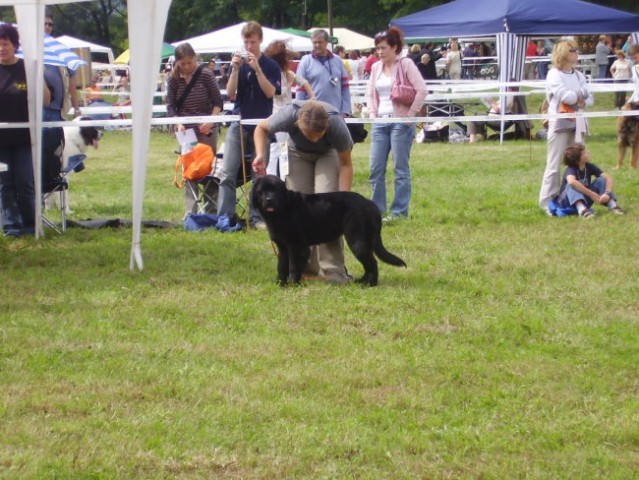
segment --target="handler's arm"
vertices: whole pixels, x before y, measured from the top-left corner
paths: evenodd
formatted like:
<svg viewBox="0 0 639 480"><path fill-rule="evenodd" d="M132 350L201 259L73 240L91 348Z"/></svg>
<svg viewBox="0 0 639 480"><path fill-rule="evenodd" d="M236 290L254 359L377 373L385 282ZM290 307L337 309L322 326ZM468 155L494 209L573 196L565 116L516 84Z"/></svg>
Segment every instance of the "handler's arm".
<svg viewBox="0 0 639 480"><path fill-rule="evenodd" d="M262 120L256 127L254 134L255 158L252 164L254 171L259 174L264 174L266 167L264 163L264 156L267 146L268 135L269 131L268 120Z"/></svg>
<svg viewBox="0 0 639 480"><path fill-rule="evenodd" d="M353 173L353 167L351 153L351 149L349 149L339 152L338 151L338 155L340 163L339 180L339 191L349 191L352 189Z"/></svg>

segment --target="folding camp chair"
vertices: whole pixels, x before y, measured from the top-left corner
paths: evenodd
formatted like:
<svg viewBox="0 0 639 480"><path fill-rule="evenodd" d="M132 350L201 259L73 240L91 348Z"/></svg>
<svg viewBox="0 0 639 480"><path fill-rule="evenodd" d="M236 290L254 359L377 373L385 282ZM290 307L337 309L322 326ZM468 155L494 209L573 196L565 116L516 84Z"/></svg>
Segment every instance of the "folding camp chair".
<svg viewBox="0 0 639 480"><path fill-rule="evenodd" d="M217 205L218 187L222 175L224 148L224 144L222 144L217 153L214 155L210 171L204 172L197 178L189 180L183 176L186 168L182 156L178 157L174 181L175 186L185 188L185 197L189 203L192 203L194 207L190 213L196 213L203 214L217 212ZM253 154L244 154L244 165L239 170L237 174L235 183L237 188L240 192L237 196L236 209L240 217L244 217L248 209L248 192L245 190L245 186L251 179L252 164ZM181 163L182 167L182 176L181 181L178 181L178 171Z"/></svg>
<svg viewBox="0 0 639 480"><path fill-rule="evenodd" d="M70 173L84 170L84 161L87 157L83 153L69 157L67 166L60 171L58 175L47 175L43 183L42 194L43 192L43 204L56 203L47 201L58 195L58 204L60 212L60 225L58 226L55 221L43 214L42 219L44 225L49 227L59 233L65 232L67 226L66 217L68 209L68 205L67 192L69 188L69 184L67 178Z"/></svg>
<svg viewBox="0 0 639 480"><path fill-rule="evenodd" d="M188 181L185 182L185 195L188 195L192 200L197 208L196 212L192 213L213 213L217 211L217 200L219 179L211 172L210 174L205 176L198 180ZM217 163L217 158L214 163Z"/></svg>

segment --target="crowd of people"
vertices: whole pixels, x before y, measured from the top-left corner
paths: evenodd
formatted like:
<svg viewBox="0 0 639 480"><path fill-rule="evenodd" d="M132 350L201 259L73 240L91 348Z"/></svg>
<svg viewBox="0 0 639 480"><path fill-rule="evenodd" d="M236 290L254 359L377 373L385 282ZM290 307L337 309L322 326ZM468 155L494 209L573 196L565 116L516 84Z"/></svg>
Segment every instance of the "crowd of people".
<svg viewBox="0 0 639 480"><path fill-rule="evenodd" d="M252 176L268 173L280 176L290 189L309 194L351 189L353 180L352 149L355 141L344 119L352 114L349 82L368 78L366 98L370 117L390 120L371 125L369 177L373 201L388 222L409 217L411 193L410 155L415 136L415 124L402 121L402 117L419 117L427 92L427 80L437 78L436 62L444 57L447 76L452 79L463 77L462 58L481 54L482 44L473 44L462 50L456 39L437 51L432 44L411 46L408 57L401 55L405 46L401 30L394 26L375 35L375 52L365 59L358 51L328 50L330 37L323 29L312 32L313 51L302 57L295 73L292 67L293 55L283 42L275 42L262 49L262 29L258 22L248 22L242 30L243 51L234 53L228 68L216 58L203 65L189 43L178 45L167 83L167 108L169 117L217 116L224 107L218 76L224 76L227 97L234 102L234 112L246 120L259 120L256 126L233 121L226 134L219 184L209 183L207 195L217 198L216 210L208 212L235 219L238 172L247 159L252 160ZM589 152L582 146L589 129L586 119L579 117L550 119L547 138L547 160L539 195L539 206L550 215L559 209L571 209L586 219L593 215L592 204L601 204L617 214L623 213L612 190L613 178L590 162ZM35 205L29 129L0 130L0 160L9 170L0 174L0 199L2 203L2 227L5 234L18 236L33 231ZM574 40L560 40L553 45L550 70L542 70L540 61L534 64L536 75L545 76L549 114L584 111L593 101L586 78L577 68L579 49ZM7 23L0 26L0 99L3 105L0 121L27 121L27 91L23 62L14 55L20 44L17 30ZM45 120L61 120L69 99L76 99L73 105L78 112L73 71L49 68L45 69L44 108ZM352 280L345 268L342 241L320 246L311 256L306 275L318 275L338 284ZM633 78L637 87L631 100L639 98L639 71L628 59L639 62L639 46L617 49L617 59L606 68L616 81ZM176 125L177 131L193 130L198 142L218 153L218 125L208 122ZM43 136L43 156L56 157L61 141L59 129L46 129ZM394 174L393 200L387 201L386 172L391 155ZM481 133L490 122L475 122L468 125L471 139ZM185 192L185 215L198 211L192 194ZM258 229L264 226L256 210L250 207L250 223ZM500 116L500 103L487 98L485 102L489 112ZM515 113L517 96L509 96L505 113ZM530 42L537 55L548 55L545 44ZM616 106L624 109L626 97L616 96ZM562 180L560 174L562 160L567 166ZM201 188L195 182L190 189Z"/></svg>

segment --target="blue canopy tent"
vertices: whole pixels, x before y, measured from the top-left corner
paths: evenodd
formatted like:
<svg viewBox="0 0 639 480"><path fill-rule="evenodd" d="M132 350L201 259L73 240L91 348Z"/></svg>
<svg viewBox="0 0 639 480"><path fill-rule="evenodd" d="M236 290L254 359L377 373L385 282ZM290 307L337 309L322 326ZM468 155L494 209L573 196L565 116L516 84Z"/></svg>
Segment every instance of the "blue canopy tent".
<svg viewBox="0 0 639 480"><path fill-rule="evenodd" d="M530 36L545 36L634 32L633 36L635 43L639 43L639 16L634 14L578 0L456 0L394 20L389 23L402 29L406 39L416 38L458 36L471 37L495 35L499 68L499 81L503 83L513 80L518 81L522 78L525 60L526 47Z"/></svg>
<svg viewBox="0 0 639 480"><path fill-rule="evenodd" d="M568 35L639 32L639 15L578 0L456 0L448 3L391 21L391 25L395 25L402 29L406 38L460 36L466 37L495 35L500 73L499 78L502 82L512 79L520 80L523 73L526 44L530 35ZM639 43L639 34L633 33L635 42Z"/></svg>

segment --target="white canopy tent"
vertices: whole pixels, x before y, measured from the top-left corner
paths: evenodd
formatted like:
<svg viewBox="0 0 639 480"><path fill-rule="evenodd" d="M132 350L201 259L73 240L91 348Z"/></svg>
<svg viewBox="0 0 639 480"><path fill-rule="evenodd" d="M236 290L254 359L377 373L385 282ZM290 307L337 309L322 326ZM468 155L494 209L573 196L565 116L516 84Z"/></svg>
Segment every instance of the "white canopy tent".
<svg viewBox="0 0 639 480"><path fill-rule="evenodd" d="M337 37L338 45L342 46L347 50L354 50L352 49L365 50L372 49L375 47L373 38L367 36L346 28L333 28L333 36ZM329 28L315 27L308 30L310 32L321 29L325 30L329 33Z"/></svg>
<svg viewBox="0 0 639 480"><path fill-rule="evenodd" d="M93 53L103 53L107 55L109 64L114 64L114 56L113 52L111 48L92 43L84 40L66 35L61 36L56 38L59 42L71 49L78 48L87 48Z"/></svg>
<svg viewBox="0 0 639 480"><path fill-rule="evenodd" d="M171 43L177 47L179 44L187 42L191 44L196 53L230 53L238 51L242 49L242 40L241 31L246 22L244 22L205 34ZM263 34L262 49L275 40L282 40L286 42L290 50L300 52L308 52L312 50L312 43L310 38L299 36L262 26Z"/></svg>
<svg viewBox="0 0 639 480"><path fill-rule="evenodd" d="M162 40L171 0L128 0L128 11L129 38L131 47L131 67L137 72L132 76L131 83L133 130L132 155L133 168L132 181L132 217L133 229L130 268L143 269L141 250L141 230L143 201L153 99L156 85L156 73L159 69ZM76 0L0 0L0 5L15 6L18 27L21 33L21 44L24 54L27 83L36 87L29 96L29 127L31 131L36 199L41 197L41 139L44 68L42 61L43 51L44 23L45 6L50 4L69 3ZM36 200L36 237L42 236L41 202Z"/></svg>

